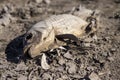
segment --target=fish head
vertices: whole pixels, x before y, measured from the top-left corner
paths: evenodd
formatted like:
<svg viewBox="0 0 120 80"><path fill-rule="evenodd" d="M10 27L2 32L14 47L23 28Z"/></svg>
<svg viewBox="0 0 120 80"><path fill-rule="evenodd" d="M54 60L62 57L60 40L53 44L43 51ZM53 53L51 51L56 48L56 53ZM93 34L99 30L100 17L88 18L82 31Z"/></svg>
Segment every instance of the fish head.
<svg viewBox="0 0 120 80"><path fill-rule="evenodd" d="M28 31L25 36L24 38L24 42L23 40L25 46L24 47L23 51L25 52L23 53L27 53L31 56L29 57L33 57L32 58L37 56L40 55L41 55L41 53L46 51L52 48L50 48L51 46L52 44L53 46L55 37L54 30L53 29L48 31L47 30L41 31L33 30L33 29L29 31Z"/></svg>
<svg viewBox="0 0 120 80"><path fill-rule="evenodd" d="M29 54L31 58L32 56L32 58L38 55L39 54L40 54L39 46L38 45L42 45L42 41L41 43L42 39L41 41L42 35L42 33L34 30L29 30L25 35L23 38L24 38L23 41L24 48L23 49L23 53L25 54ZM41 46L41 47L42 47L43 46Z"/></svg>

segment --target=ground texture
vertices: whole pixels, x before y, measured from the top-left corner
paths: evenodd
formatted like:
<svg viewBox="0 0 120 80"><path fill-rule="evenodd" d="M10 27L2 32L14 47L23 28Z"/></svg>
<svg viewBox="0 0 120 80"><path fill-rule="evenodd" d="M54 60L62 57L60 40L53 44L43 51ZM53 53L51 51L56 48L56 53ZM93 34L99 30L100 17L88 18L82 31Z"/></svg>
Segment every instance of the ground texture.
<svg viewBox="0 0 120 80"><path fill-rule="evenodd" d="M120 47L120 0L50 0L0 0L0 80L120 80ZM80 4L85 7L89 9L96 10L100 10L101 17L100 18L100 23L97 31L96 36L91 37L81 38L80 41L83 46L78 46L74 44L69 44L65 46L66 50L62 49L56 49L51 52L48 52L48 61L51 67L49 70L46 70L42 69L40 62L41 56L40 56L36 58L32 59L27 56L23 59L21 59L18 55L23 52L22 51L23 46L22 45L22 37L25 32L34 24L39 21L44 19L51 15L56 14L68 13L75 7L79 6Z"/></svg>

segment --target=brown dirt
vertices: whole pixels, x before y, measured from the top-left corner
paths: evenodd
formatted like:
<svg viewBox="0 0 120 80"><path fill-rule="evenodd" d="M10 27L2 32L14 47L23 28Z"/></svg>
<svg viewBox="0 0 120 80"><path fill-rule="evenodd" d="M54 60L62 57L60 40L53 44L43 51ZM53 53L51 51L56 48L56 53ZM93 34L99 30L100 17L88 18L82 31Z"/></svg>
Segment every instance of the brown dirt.
<svg viewBox="0 0 120 80"><path fill-rule="evenodd" d="M3 20L4 24L0 24L0 80L95 80L99 78L102 80L120 80L120 75L119 77L120 71L120 39L120 0L51 0L50 4L45 3L45 0L43 2L39 3L38 3L33 0L1 0L0 3L0 19L4 19L3 15L7 13L11 15L11 17L7 16L7 20ZM101 11L100 13L101 15L99 27L98 32L97 30L97 39L95 39L96 37L92 38L88 37L84 39L80 39L82 45L83 43L84 47L82 47L70 44L67 46L65 46L67 50L56 49L52 52L47 53L51 67L49 70L44 70L41 68L40 61L41 56L37 57L38 58L31 59L27 56L23 58L21 58L22 48L23 48L22 43L22 37L27 30L34 24L39 21L44 19L49 16L55 14L69 13L72 9L72 8L77 6L81 4L87 8L95 10L96 9ZM60 55L56 54L59 52Z"/></svg>

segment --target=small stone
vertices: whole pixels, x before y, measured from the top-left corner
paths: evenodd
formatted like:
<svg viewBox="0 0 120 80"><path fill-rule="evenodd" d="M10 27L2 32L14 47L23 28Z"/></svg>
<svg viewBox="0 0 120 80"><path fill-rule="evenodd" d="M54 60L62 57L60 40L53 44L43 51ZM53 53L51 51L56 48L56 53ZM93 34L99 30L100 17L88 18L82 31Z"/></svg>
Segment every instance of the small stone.
<svg viewBox="0 0 120 80"><path fill-rule="evenodd" d="M63 75L62 78L64 80L68 80L68 76L67 75Z"/></svg>
<svg viewBox="0 0 120 80"><path fill-rule="evenodd" d="M55 79L58 80L65 80L61 78L57 78L59 79Z"/></svg>
<svg viewBox="0 0 120 80"><path fill-rule="evenodd" d="M92 39L94 38L88 38L84 39L84 42L88 42L88 43L94 40Z"/></svg>
<svg viewBox="0 0 120 80"><path fill-rule="evenodd" d="M60 67L58 67L54 69L60 72L63 72L64 71L64 67L62 66L58 66Z"/></svg>
<svg viewBox="0 0 120 80"><path fill-rule="evenodd" d="M27 70L29 68L22 62L19 64L18 64L15 70L19 71L20 70Z"/></svg>
<svg viewBox="0 0 120 80"><path fill-rule="evenodd" d="M37 80L37 77L34 76L32 79L33 80Z"/></svg>
<svg viewBox="0 0 120 80"><path fill-rule="evenodd" d="M102 80L100 78L96 73L92 72L89 76L89 79L92 80Z"/></svg>
<svg viewBox="0 0 120 80"><path fill-rule="evenodd" d="M20 80L27 80L27 77L22 75L17 79Z"/></svg>
<svg viewBox="0 0 120 80"><path fill-rule="evenodd" d="M45 80L52 80L52 76L49 74L48 73L44 73L42 76L42 79Z"/></svg>
<svg viewBox="0 0 120 80"><path fill-rule="evenodd" d="M73 57L70 53L70 51L68 51L68 52L64 54L64 57L68 59L73 59Z"/></svg>
<svg viewBox="0 0 120 80"><path fill-rule="evenodd" d="M0 25L7 26L10 22L10 16L11 15L7 14L2 17L4 18L0 18Z"/></svg>
<svg viewBox="0 0 120 80"><path fill-rule="evenodd" d="M86 47L90 47L90 43L84 43L85 48Z"/></svg>
<svg viewBox="0 0 120 80"><path fill-rule="evenodd" d="M33 0L37 3L40 3L44 0Z"/></svg>
<svg viewBox="0 0 120 80"><path fill-rule="evenodd" d="M94 70L94 67L90 66L86 68L87 70L92 71Z"/></svg>
<svg viewBox="0 0 120 80"><path fill-rule="evenodd" d="M98 74L99 76L104 75L107 73L105 72L99 72Z"/></svg>
<svg viewBox="0 0 120 80"><path fill-rule="evenodd" d="M73 78L80 79L82 77L78 74L76 74L72 75Z"/></svg>
<svg viewBox="0 0 120 80"><path fill-rule="evenodd" d="M65 60L62 58L60 58L58 62L61 66L62 65L65 64Z"/></svg>
<svg viewBox="0 0 120 80"><path fill-rule="evenodd" d="M111 51L114 52L116 51L116 48L112 48Z"/></svg>
<svg viewBox="0 0 120 80"><path fill-rule="evenodd" d="M51 0L44 0L44 1L46 4L50 4L51 2Z"/></svg>
<svg viewBox="0 0 120 80"><path fill-rule="evenodd" d="M114 61L114 58L112 57L108 57L109 62L110 61Z"/></svg>
<svg viewBox="0 0 120 80"><path fill-rule="evenodd" d="M77 68L75 64L73 63L68 63L67 65L69 66L68 70L68 74L69 73L71 74L76 73L77 69L75 68Z"/></svg>
<svg viewBox="0 0 120 80"><path fill-rule="evenodd" d="M108 52L104 52L102 55L102 56L107 57L108 56Z"/></svg>
<svg viewBox="0 0 120 80"><path fill-rule="evenodd" d="M95 40L99 39L98 38L97 35L94 35L93 38Z"/></svg>

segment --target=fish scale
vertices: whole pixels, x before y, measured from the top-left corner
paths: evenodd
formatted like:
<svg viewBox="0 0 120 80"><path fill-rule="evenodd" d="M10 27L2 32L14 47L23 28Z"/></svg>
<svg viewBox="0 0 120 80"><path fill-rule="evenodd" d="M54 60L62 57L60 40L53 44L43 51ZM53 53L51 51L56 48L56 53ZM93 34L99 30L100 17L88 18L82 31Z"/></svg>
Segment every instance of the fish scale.
<svg viewBox="0 0 120 80"><path fill-rule="evenodd" d="M63 14L61 15L55 15L45 20L46 23L48 27L54 27L54 28L57 33L56 35L63 34L68 34L75 33L77 29L78 30L81 31L82 27L86 25L88 25L88 23L87 22L83 20L78 17L68 14Z"/></svg>

